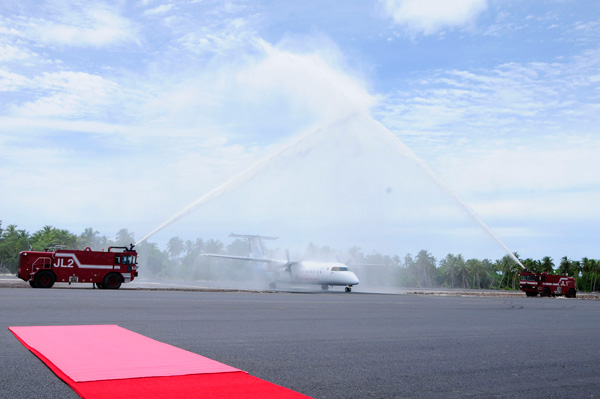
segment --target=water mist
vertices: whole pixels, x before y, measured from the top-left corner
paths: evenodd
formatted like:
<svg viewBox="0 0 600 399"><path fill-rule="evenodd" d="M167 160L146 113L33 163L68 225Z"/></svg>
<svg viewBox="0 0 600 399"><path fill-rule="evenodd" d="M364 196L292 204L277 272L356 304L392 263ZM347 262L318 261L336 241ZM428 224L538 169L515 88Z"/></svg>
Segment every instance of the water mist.
<svg viewBox="0 0 600 399"><path fill-rule="evenodd" d="M346 211L341 205L343 201L364 201L354 204L353 213L361 213L364 208L379 200L375 193L389 202L409 196L410 192L397 193L406 183L407 174L418 169L422 180L429 179L432 185L474 222L518 264L524 266L500 239L467 204L434 173L423 160L418 157L385 127L364 113L355 113L324 127L310 130L296 137L280 149L216 188L205 194L174 215L138 241L137 245L173 223L189 215L196 210L235 190L236 194L243 193L243 189L251 182L255 183L262 178L272 185L286 185L285 181L304 182L309 191L313 185L329 194L331 185L337 185L339 189L334 194L339 194L334 200L328 199L334 204L323 204L324 208L342 213ZM276 190L278 197L270 198L271 203L263 207L262 212L275 212L280 202L293 201L293 195L286 197L286 186L283 190ZM356 195L344 185L352 185L355 178L365 177L367 188ZM348 168L327 176L326 168L331 168L333 160L328 164L328 155ZM397 168L405 167L406 171L394 170L386 165L386 159L377 159L385 156L377 153L382 151L392 161L393 156L402 161L396 163ZM293 174L299 170L310 176L313 181L303 180ZM314 154L324 147L330 152L320 159ZM309 168L306 164L314 163L322 159L321 171L318 167ZM284 170L289 175L272 177L280 170ZM310 207L308 214L315 213L315 218L323 216ZM301 222L306 219L307 215L296 216L296 221ZM390 216L385 214L376 221L386 221ZM262 231L242 231L239 233L268 233ZM313 200L308 195L300 201L309 202ZM299 208L298 204L287 204L289 208ZM384 203L379 211L383 213L386 208ZM317 179L328 179L333 181L322 182ZM286 218L285 214L273 218ZM320 194L311 192L318 199ZM269 233L281 234L270 230ZM380 192L378 186L384 187Z"/></svg>

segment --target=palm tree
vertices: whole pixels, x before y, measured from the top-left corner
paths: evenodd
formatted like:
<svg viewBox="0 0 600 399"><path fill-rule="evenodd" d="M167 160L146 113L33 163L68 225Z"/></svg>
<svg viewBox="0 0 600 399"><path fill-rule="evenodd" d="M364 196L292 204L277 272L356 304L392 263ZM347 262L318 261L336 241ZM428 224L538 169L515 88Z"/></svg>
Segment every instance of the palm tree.
<svg viewBox="0 0 600 399"><path fill-rule="evenodd" d="M462 255L459 254L456 258L455 268L456 272L457 278L460 282L460 288L470 288L468 280L468 274L469 272L465 261Z"/></svg>
<svg viewBox="0 0 600 399"><path fill-rule="evenodd" d="M475 288L477 284L477 289L481 289L481 278L485 272L484 265L481 260L475 259L469 259L466 263L466 267L469 273L472 277L472 288Z"/></svg>
<svg viewBox="0 0 600 399"><path fill-rule="evenodd" d="M127 246L131 244L135 243L135 239L133 233L130 233L126 228L122 229L117 232L115 246Z"/></svg>
<svg viewBox="0 0 600 399"><path fill-rule="evenodd" d="M98 249L97 245L99 241L99 232L94 230L93 228L86 228L83 233L79 236L78 241L78 246L82 247L91 247L94 249Z"/></svg>
<svg viewBox="0 0 600 399"><path fill-rule="evenodd" d="M591 260L590 262L592 263L591 268L593 277L590 288L590 291L596 291L596 285L599 269L600 271L600 260Z"/></svg>
<svg viewBox="0 0 600 399"><path fill-rule="evenodd" d="M541 261L541 272L553 273L554 271L554 263L552 258L548 256L545 256Z"/></svg>
<svg viewBox="0 0 600 399"><path fill-rule="evenodd" d="M567 256L564 256L561 260L561 261L558 268L558 274L562 275L573 276L574 262L570 260Z"/></svg>
<svg viewBox="0 0 600 399"><path fill-rule="evenodd" d="M173 259L178 258L180 254L184 251L185 248L184 243L182 239L178 237L174 237L169 240L169 241L167 245L167 249L170 255L171 259Z"/></svg>
<svg viewBox="0 0 600 399"><path fill-rule="evenodd" d="M500 260L496 260L496 266L502 275L498 288L502 288L503 283L506 277L506 283L505 287L510 287L511 282L508 280L512 280L512 288L515 289L515 280L516 274L520 272L520 266L514 262L512 258L508 255L506 255ZM515 252L515 256L519 257L518 256Z"/></svg>
<svg viewBox="0 0 600 399"><path fill-rule="evenodd" d="M443 280L443 284L452 288L456 288L456 281L457 275L456 268L457 258L452 254L448 254L445 258L440 261L440 272L442 276Z"/></svg>
<svg viewBox="0 0 600 399"><path fill-rule="evenodd" d="M421 250L418 254L415 260L417 271L419 276L420 276L419 280L420 284L422 282L425 287L431 287L433 284L434 276L436 269L435 265L436 261L434 257L429 253L425 250Z"/></svg>
<svg viewBox="0 0 600 399"><path fill-rule="evenodd" d="M17 229L17 225L9 225L2 233L0 242L3 244L0 247L0 269L7 269L12 273L16 273L18 266L18 258L19 252L29 249L30 234L26 231L21 229Z"/></svg>

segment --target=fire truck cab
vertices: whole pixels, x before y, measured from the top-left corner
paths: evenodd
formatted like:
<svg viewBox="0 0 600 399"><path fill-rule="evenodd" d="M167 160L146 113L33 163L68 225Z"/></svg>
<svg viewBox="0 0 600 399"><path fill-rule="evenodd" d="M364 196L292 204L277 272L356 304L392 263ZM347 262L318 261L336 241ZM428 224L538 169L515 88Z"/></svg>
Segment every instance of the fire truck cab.
<svg viewBox="0 0 600 399"><path fill-rule="evenodd" d="M17 277L28 282L32 288L51 288L55 282L82 283L91 283L101 289L118 289L122 283L130 282L138 275L137 268L137 252L131 247L109 247L107 251L93 251L89 246L82 250L75 250L59 249L40 251L21 251L19 256Z"/></svg>
<svg viewBox="0 0 600 399"><path fill-rule="evenodd" d="M564 295L569 298L576 298L575 279L572 277L557 275L552 275L545 272L539 274L527 270L520 273L520 289L525 292L527 296L537 296L538 294L541 296L557 296Z"/></svg>

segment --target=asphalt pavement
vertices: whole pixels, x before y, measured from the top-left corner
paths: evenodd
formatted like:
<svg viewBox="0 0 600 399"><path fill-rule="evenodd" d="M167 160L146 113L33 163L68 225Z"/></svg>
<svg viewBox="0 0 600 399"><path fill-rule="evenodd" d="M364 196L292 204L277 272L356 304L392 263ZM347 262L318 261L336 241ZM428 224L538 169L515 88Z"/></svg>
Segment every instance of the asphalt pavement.
<svg viewBox="0 0 600 399"><path fill-rule="evenodd" d="M389 295L333 292L321 293L276 293L137 290L103 290L69 287L60 289L0 288L0 362L1 398L78 398L76 394L18 341L8 330L8 326L98 324L116 324L149 337L216 360L246 371L255 376L316 398L493 398L533 398L600 397L600 301L561 298L489 297L430 295ZM111 342L106 342L106 350L111 351Z"/></svg>

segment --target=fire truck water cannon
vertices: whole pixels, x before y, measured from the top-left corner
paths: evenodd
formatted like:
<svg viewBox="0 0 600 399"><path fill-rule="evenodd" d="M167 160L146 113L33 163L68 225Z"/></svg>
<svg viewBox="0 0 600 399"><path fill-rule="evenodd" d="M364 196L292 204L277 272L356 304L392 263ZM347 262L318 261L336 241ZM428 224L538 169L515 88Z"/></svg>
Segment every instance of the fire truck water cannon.
<svg viewBox="0 0 600 399"><path fill-rule="evenodd" d="M538 294L543 297L558 296L564 295L568 298L576 298L575 278L569 276L548 274L547 272L537 273L524 269L520 275L520 288L528 296L537 296Z"/></svg>
<svg viewBox="0 0 600 399"><path fill-rule="evenodd" d="M134 249L134 244L129 247L110 246L107 251L93 251L89 246L82 250L74 250L54 248L53 250L37 251L23 251L19 253L17 277L28 282L32 288L51 288L55 282L80 283L91 283L99 289L118 289L122 283L127 283L134 280L138 275L137 253Z"/></svg>

